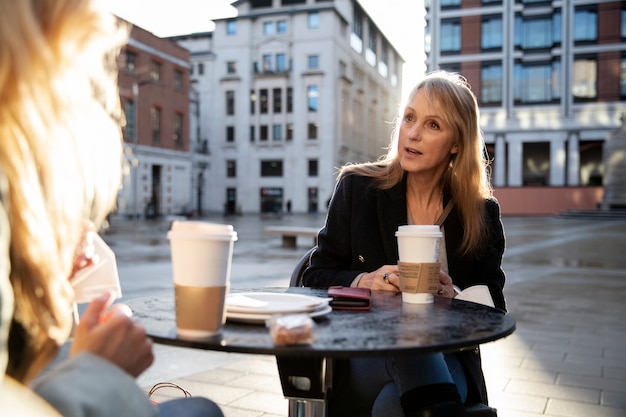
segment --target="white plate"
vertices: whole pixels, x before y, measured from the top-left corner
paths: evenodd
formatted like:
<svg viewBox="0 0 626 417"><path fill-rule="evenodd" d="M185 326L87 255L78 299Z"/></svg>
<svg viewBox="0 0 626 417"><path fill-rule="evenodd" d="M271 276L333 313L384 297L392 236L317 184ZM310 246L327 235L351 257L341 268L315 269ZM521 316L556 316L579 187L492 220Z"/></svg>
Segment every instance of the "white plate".
<svg viewBox="0 0 626 417"><path fill-rule="evenodd" d="M329 299L297 294L281 293L248 292L246 293L232 293L227 296L226 301L226 310L230 312L256 314L288 313L309 312L328 304Z"/></svg>
<svg viewBox="0 0 626 417"><path fill-rule="evenodd" d="M253 324L265 324L266 320L270 319L272 316L272 314L248 313L235 312L227 311L227 320L229 321ZM306 313L311 318L321 317L329 313L333 310L329 305L325 305L313 311Z"/></svg>

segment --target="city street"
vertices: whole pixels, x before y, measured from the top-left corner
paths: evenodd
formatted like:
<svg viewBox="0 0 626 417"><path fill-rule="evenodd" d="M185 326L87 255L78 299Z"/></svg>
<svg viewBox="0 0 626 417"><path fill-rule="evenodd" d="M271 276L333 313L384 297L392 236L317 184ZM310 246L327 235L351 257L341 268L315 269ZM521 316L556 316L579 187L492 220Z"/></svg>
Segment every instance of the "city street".
<svg viewBox="0 0 626 417"><path fill-rule="evenodd" d="M507 238L507 246L503 266L507 276L506 294L509 311L517 320L517 331L506 339L483 345L483 362L491 405L497 407L502 417L563 416L623 416L626 412L626 304L622 299L626 291L626 220L605 220L592 218L536 217L505 217L503 221ZM285 417L288 404L283 397L273 357L191 350L156 345L156 363L138 381L146 390L159 381L174 381L196 395L206 395L219 403L228 417L244 416ZM232 224L239 235L234 250L231 283L232 288L287 286L293 265L312 244L309 239L299 238L297 249L281 248L280 236L263 234L263 226L276 225L323 226L324 215L296 215L263 218L257 215L208 218L204 220ZM167 234L170 219L158 221L114 219L104 237L117 254L124 300L149 294L173 291ZM160 392L160 399L179 395L176 391Z"/></svg>

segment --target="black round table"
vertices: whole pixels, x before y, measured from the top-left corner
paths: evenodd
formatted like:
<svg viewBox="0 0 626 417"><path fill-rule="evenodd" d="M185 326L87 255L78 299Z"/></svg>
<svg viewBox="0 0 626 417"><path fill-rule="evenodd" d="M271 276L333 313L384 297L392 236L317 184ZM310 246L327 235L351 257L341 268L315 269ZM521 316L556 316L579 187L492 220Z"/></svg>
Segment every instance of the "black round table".
<svg viewBox="0 0 626 417"><path fill-rule="evenodd" d="M335 311L316 319L315 340L312 344L291 346L275 346L265 325L233 322L227 321L220 335L200 340L191 340L179 338L176 332L174 298L172 294L139 298L127 302L133 311L133 317L145 326L150 337L157 343L182 347L229 352L276 355L284 396L290 400L290 415L325 415L325 402L332 377L332 364L335 359L359 356L376 356L456 351L476 346L508 336L515 330L515 319L510 315L493 308L474 303L436 296L432 304L412 304L402 303L401 293L372 291L372 308L367 311ZM287 292L323 297L327 297L327 290L301 287L283 288L262 288L244 291ZM240 292L245 290L230 290Z"/></svg>

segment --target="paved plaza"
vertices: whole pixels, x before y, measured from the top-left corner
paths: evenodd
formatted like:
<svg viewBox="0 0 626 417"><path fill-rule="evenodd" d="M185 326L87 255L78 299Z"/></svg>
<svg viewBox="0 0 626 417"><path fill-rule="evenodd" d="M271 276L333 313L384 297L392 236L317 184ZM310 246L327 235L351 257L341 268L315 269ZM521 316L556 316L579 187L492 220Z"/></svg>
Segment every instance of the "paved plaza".
<svg viewBox="0 0 626 417"><path fill-rule="evenodd" d="M511 336L482 346L483 362L491 405L498 408L499 417L588 416L620 417L626 415L626 294L626 220L610 220L594 218L508 217L503 218L507 240L503 266L507 276L505 291L509 311L517 319L517 329ZM181 385L193 395L209 397L219 403L227 417L283 417L287 415L287 401L283 397L273 356L235 354L178 348L155 345L156 360L154 365L140 377L139 384L147 390L156 382L169 381ZM206 220L232 224L240 238L235 244L231 281L232 288L287 286L293 265L312 244L311 239L299 238L297 249L281 248L280 236L263 234L263 227L273 225L322 226L323 215L295 215L276 217L250 215L229 218L215 217ZM105 238L117 254L124 300L144 295L173 291L167 232L169 221L122 220L113 218ZM155 398L163 399L180 395L176 390L161 390Z"/></svg>

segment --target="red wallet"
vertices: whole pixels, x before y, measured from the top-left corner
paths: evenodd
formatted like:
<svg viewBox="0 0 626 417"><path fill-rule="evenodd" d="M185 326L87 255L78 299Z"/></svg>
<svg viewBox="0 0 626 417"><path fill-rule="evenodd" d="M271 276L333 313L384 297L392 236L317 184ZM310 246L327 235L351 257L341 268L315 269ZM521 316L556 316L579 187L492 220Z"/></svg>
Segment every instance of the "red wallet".
<svg viewBox="0 0 626 417"><path fill-rule="evenodd" d="M344 287L342 286L332 286L328 288L328 296L333 299L328 304L335 310L369 310L371 307L371 292L369 288Z"/></svg>

